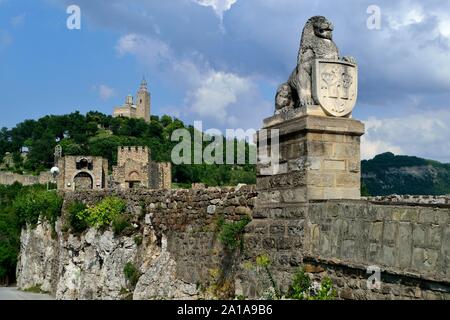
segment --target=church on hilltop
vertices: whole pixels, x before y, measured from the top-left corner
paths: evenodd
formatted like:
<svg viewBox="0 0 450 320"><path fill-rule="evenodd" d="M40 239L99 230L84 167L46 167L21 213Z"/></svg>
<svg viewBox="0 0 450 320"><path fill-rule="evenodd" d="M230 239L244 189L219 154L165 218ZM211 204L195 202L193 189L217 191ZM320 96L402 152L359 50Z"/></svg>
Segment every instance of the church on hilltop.
<svg viewBox="0 0 450 320"><path fill-rule="evenodd" d="M114 108L113 117L123 117L130 118L143 119L147 122L150 122L151 108L151 97L145 77L141 83L140 87L136 95L135 100L130 94L126 98L125 104L119 107Z"/></svg>

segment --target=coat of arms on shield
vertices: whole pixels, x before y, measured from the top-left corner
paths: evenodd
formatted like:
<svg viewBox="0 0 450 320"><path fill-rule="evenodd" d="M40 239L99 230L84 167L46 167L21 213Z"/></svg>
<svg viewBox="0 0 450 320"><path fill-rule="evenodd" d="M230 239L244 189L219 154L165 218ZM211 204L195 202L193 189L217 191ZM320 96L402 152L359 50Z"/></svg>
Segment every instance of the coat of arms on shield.
<svg viewBox="0 0 450 320"><path fill-rule="evenodd" d="M327 114L337 117L345 117L350 115L356 103L358 88L358 74L357 65L345 61L316 59L313 68L313 91L314 99L318 102Z"/></svg>

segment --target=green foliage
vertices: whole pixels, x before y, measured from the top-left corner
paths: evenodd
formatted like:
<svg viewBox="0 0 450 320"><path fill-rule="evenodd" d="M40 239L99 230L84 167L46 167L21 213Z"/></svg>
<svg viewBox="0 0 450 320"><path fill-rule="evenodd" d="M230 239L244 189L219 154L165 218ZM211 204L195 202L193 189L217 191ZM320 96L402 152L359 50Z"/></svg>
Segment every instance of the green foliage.
<svg viewBox="0 0 450 320"><path fill-rule="evenodd" d="M322 281L320 287L320 288L316 295L314 300L332 300L336 299L337 295L337 291L333 288L333 284L331 279L327 277L325 277Z"/></svg>
<svg viewBox="0 0 450 320"><path fill-rule="evenodd" d="M79 218L81 217L87 209L87 207L83 202L79 201L75 201L68 206L68 220L72 231L76 234L80 234L84 232L89 226L87 222L84 220Z"/></svg>
<svg viewBox="0 0 450 320"><path fill-rule="evenodd" d="M156 116L151 116L151 122L147 123L141 119L115 118L96 112L90 112L85 115L76 112L68 115L54 116L47 116L37 120L27 120L10 129L5 128L0 131L0 161L6 152L10 152L18 162L16 167L10 169L18 172L33 173L37 174L42 171L50 169L53 165L53 150L57 143L61 144L64 155L83 155L101 156L109 160L110 169L117 163L117 147L125 145L134 146L146 146L151 149L153 161L171 161L171 151L178 142L171 141L171 135L175 129L185 128L193 134L195 128L186 125L181 121L165 115L160 118ZM254 184L256 180L256 165L250 165L248 160L251 147L245 143L246 164L240 165L173 165L173 176L174 182L186 187L196 182L201 182L211 186L232 186L241 183ZM28 157L22 161L19 151L22 146L27 146L30 151ZM237 149L238 142L236 140L233 147ZM205 141L203 147L211 143ZM237 159L237 151L234 158Z"/></svg>
<svg viewBox="0 0 450 320"><path fill-rule="evenodd" d="M20 195L24 195L38 190L42 191L45 190L44 186L30 186L24 187L18 183L14 183L12 186L6 186L0 185L0 284L12 284L15 280L15 275L18 253L19 255L20 243L20 234L23 221L19 221L18 216L14 208L15 199Z"/></svg>
<svg viewBox="0 0 450 320"><path fill-rule="evenodd" d="M143 241L143 237L140 235L134 237L134 241L137 246L140 246L141 245Z"/></svg>
<svg viewBox="0 0 450 320"><path fill-rule="evenodd" d="M40 188L34 188L18 195L14 201L13 206L20 226L23 227L28 223L32 225L36 225L40 218L46 219L49 222L54 226L59 215L60 217L63 200L56 192L44 190Z"/></svg>
<svg viewBox="0 0 450 320"><path fill-rule="evenodd" d="M371 196L369 191L363 180L361 182L361 196L364 197L369 197Z"/></svg>
<svg viewBox="0 0 450 320"><path fill-rule="evenodd" d="M112 224L113 231L115 235L128 235L132 233L133 231L133 227L129 220L130 220L130 216L121 214L114 217Z"/></svg>
<svg viewBox="0 0 450 320"><path fill-rule="evenodd" d="M307 276L304 270L305 269L299 269L294 276L293 282L292 283L288 290L288 292L287 297L291 299L302 300L303 300L307 299L311 285L311 280L308 275Z"/></svg>
<svg viewBox="0 0 450 320"><path fill-rule="evenodd" d="M111 224L112 221L118 216L124 213L126 209L126 203L122 200L118 198L114 197L107 197L94 206L78 213L77 218L82 221L85 221L88 225L97 229L100 229Z"/></svg>
<svg viewBox="0 0 450 320"><path fill-rule="evenodd" d="M287 295L287 298L291 299L300 300L334 300L337 296L336 290L333 288L333 284L331 279L327 277L324 278L318 286L313 284L310 278L303 269L299 269L294 276L293 282L289 288Z"/></svg>
<svg viewBox="0 0 450 320"><path fill-rule="evenodd" d="M232 251L240 247L243 250L243 238L242 236L246 226L251 222L251 218L245 215L240 221L236 222L225 222L223 218L219 220L218 225L220 231L219 236L219 240L228 250Z"/></svg>
<svg viewBox="0 0 450 320"><path fill-rule="evenodd" d="M271 291L269 292L269 296L271 300L273 299L277 299L277 300L281 299L283 295L281 290L276 282L270 269L271 261L268 255L261 255L256 258L256 265L263 269L270 282L271 287Z"/></svg>
<svg viewBox="0 0 450 320"><path fill-rule="evenodd" d="M266 255L261 255L256 258L256 262L257 266L265 268L270 266L271 262L269 257Z"/></svg>
<svg viewBox="0 0 450 320"><path fill-rule="evenodd" d="M139 271L132 262L128 262L125 266L123 270L125 277L131 287L134 288L138 282L139 279L141 275Z"/></svg>

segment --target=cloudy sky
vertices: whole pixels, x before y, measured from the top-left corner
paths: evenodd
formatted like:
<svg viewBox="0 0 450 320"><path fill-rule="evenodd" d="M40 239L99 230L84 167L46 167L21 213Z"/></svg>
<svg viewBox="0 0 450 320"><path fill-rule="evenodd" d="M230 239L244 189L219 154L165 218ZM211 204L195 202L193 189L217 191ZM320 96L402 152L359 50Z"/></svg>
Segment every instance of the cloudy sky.
<svg viewBox="0 0 450 320"><path fill-rule="evenodd" d="M364 159L389 150L398 154L415 155L450 163L450 2L446 0L369 0L135 0L0 0L0 126L11 127L24 119L35 118L48 114L63 114L78 110L82 112L97 110L109 114L114 106L122 104L126 94L134 94L143 76L147 77L152 95L152 114L169 114L190 123L202 119L205 128L260 128L263 119L273 113L273 103L276 86L287 79L295 65L302 27L308 18L318 14L326 16L335 23L334 39L343 55L352 55L357 59L360 68L359 99L353 116L366 122L367 130L362 147ZM81 30L70 30L66 28L67 6L75 4L81 8ZM370 5L377 5L381 11L380 30L371 30L366 26L371 14L366 11Z"/></svg>

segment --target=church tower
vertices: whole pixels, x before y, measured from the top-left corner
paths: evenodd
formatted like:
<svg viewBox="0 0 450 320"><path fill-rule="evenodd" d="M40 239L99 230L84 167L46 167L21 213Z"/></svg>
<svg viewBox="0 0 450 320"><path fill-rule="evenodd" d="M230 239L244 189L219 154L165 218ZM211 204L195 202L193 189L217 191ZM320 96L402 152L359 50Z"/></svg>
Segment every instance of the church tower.
<svg viewBox="0 0 450 320"><path fill-rule="evenodd" d="M139 89L136 95L135 101L136 109L136 117L145 119L146 122L150 122L151 108L151 97L146 80L143 78Z"/></svg>

